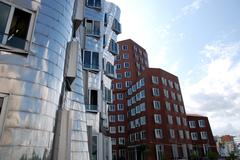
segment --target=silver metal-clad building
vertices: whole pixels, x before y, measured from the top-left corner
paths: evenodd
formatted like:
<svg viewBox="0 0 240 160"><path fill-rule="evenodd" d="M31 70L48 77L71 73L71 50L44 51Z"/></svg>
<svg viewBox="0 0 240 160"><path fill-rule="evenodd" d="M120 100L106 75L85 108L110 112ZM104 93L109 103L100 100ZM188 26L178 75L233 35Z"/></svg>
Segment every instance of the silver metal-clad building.
<svg viewBox="0 0 240 160"><path fill-rule="evenodd" d="M108 129L108 106L112 101L111 81L115 77L114 64L114 56L118 54L118 46L116 42L117 35L121 32L121 27L119 22L120 10L117 6L104 0L0 0L0 160L45 160L49 159L60 160L100 160L111 159L111 139L105 134Z"/></svg>

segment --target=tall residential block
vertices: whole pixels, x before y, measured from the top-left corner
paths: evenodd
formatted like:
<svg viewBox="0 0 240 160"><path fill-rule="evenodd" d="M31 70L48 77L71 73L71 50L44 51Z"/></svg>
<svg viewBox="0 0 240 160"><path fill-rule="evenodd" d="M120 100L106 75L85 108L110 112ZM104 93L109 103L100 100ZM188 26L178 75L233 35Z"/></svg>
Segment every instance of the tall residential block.
<svg viewBox="0 0 240 160"><path fill-rule="evenodd" d="M193 152L192 141L190 134L187 118L179 82L178 78L174 75L161 69L155 68L149 68L148 56L146 50L130 39L119 41L120 53L115 59L116 78L113 82L112 87L114 90L114 102L109 109L109 134L112 138L112 145L113 159L143 160L144 159L152 160L173 159L188 159Z"/></svg>
<svg viewBox="0 0 240 160"><path fill-rule="evenodd" d="M118 54L118 44L116 43L117 35L121 33L121 26L119 22L120 10L117 6L104 0L20 0L16 1L0 0L0 120L0 160L41 159L47 159L64 160L69 159L73 160L78 159L91 160L111 159L112 155L110 138L106 136L106 130L108 127L108 118L107 114L108 107L112 100L111 82L115 75L113 67L114 63L114 56Z"/></svg>

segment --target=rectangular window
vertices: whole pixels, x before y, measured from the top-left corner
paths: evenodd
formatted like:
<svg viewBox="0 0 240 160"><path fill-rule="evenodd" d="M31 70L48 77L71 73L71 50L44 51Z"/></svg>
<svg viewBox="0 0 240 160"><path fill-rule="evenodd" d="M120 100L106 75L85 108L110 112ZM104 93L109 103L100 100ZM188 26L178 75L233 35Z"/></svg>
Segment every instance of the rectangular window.
<svg viewBox="0 0 240 160"><path fill-rule="evenodd" d="M121 25L118 21L117 19L114 19L112 27L112 29L116 34L120 34L121 32Z"/></svg>
<svg viewBox="0 0 240 160"><path fill-rule="evenodd" d="M109 111L111 111L111 112L115 111L115 105L109 105Z"/></svg>
<svg viewBox="0 0 240 160"><path fill-rule="evenodd" d="M91 36L100 37L100 21L88 20L86 20L85 23L85 32L87 36Z"/></svg>
<svg viewBox="0 0 240 160"><path fill-rule="evenodd" d="M116 133L116 127L109 127L109 132L112 134Z"/></svg>
<svg viewBox="0 0 240 160"><path fill-rule="evenodd" d="M198 123L200 128L204 128L205 126L205 121L203 120L198 120Z"/></svg>
<svg viewBox="0 0 240 160"><path fill-rule="evenodd" d="M186 126L187 126L187 123L186 118L182 118L183 125Z"/></svg>
<svg viewBox="0 0 240 160"><path fill-rule="evenodd" d="M32 36L34 21L35 16L33 12L20 9L14 6L1 2L0 3L0 16L1 14L0 21L0 46L5 48L9 48L9 49L13 48L27 51L28 49L29 51L31 36Z"/></svg>
<svg viewBox="0 0 240 160"><path fill-rule="evenodd" d="M156 145L156 155L157 159L155 160L164 160L165 159L164 156L164 149L163 145Z"/></svg>
<svg viewBox="0 0 240 160"><path fill-rule="evenodd" d="M125 81L125 87L127 88L131 86L132 82L133 81Z"/></svg>
<svg viewBox="0 0 240 160"><path fill-rule="evenodd" d="M122 48L123 51L127 51L128 49L128 45L123 45Z"/></svg>
<svg viewBox="0 0 240 160"><path fill-rule="evenodd" d="M118 126L118 132L121 133L125 133L125 126Z"/></svg>
<svg viewBox="0 0 240 160"><path fill-rule="evenodd" d="M101 9L101 0L86 0L86 4L87 6L92 8Z"/></svg>
<svg viewBox="0 0 240 160"><path fill-rule="evenodd" d="M124 62L124 68L129 68L130 66L130 64L128 62Z"/></svg>
<svg viewBox="0 0 240 160"><path fill-rule="evenodd" d="M198 140L198 136L197 132L192 132L191 135L191 139L194 140Z"/></svg>
<svg viewBox="0 0 240 160"><path fill-rule="evenodd" d="M164 77L160 78L162 79L162 83L163 85L167 86L167 81Z"/></svg>
<svg viewBox="0 0 240 160"><path fill-rule="evenodd" d="M7 104L8 95L4 94L1 94L0 92L0 137L1 137L3 125L5 112L6 112Z"/></svg>
<svg viewBox="0 0 240 160"><path fill-rule="evenodd" d="M115 122L115 115L109 115L109 122Z"/></svg>
<svg viewBox="0 0 240 160"><path fill-rule="evenodd" d="M192 128L196 128L196 124L195 121L189 121L189 127Z"/></svg>
<svg viewBox="0 0 240 160"><path fill-rule="evenodd" d="M117 104L117 107L119 111L123 111L124 109L124 105L122 104Z"/></svg>
<svg viewBox="0 0 240 160"><path fill-rule="evenodd" d="M114 64L113 66L110 62L107 62L106 66L106 70L105 71L106 75L110 77L111 78L115 78L115 73L113 72L115 72L114 68Z"/></svg>
<svg viewBox="0 0 240 160"><path fill-rule="evenodd" d="M169 98L169 94L168 90L164 89L164 96L167 98Z"/></svg>
<svg viewBox="0 0 240 160"><path fill-rule="evenodd" d="M186 139L190 139L190 136L189 131L185 131L185 135Z"/></svg>
<svg viewBox="0 0 240 160"><path fill-rule="evenodd" d="M173 124L173 117L170 115L168 115L168 122L169 124Z"/></svg>
<svg viewBox="0 0 240 160"><path fill-rule="evenodd" d="M124 53L123 55L123 59L129 59L129 57L128 53ZM126 45L124 45L123 48L125 48L124 46ZM123 49L123 50L124 50L125 49Z"/></svg>
<svg viewBox="0 0 240 160"><path fill-rule="evenodd" d="M170 80L168 80L168 83L171 88L173 88L173 82Z"/></svg>
<svg viewBox="0 0 240 160"><path fill-rule="evenodd" d="M178 124L180 127L181 123L181 118L180 117L176 117L177 126Z"/></svg>
<svg viewBox="0 0 240 160"><path fill-rule="evenodd" d="M171 92L171 96L173 100L176 100L176 94L173 92Z"/></svg>
<svg viewBox="0 0 240 160"><path fill-rule="evenodd" d="M171 107L170 103L166 101L165 103L166 109L167 111L171 111Z"/></svg>
<svg viewBox="0 0 240 160"><path fill-rule="evenodd" d="M131 72L129 71L127 71L124 73L125 77L126 78L131 78Z"/></svg>
<svg viewBox="0 0 240 160"><path fill-rule="evenodd" d="M89 98L88 105L84 105L86 106L86 111L91 112L98 112L98 91L96 90L90 90L88 91L89 93Z"/></svg>
<svg viewBox="0 0 240 160"><path fill-rule="evenodd" d="M121 64L116 64L116 70L120 70L121 68Z"/></svg>
<svg viewBox="0 0 240 160"><path fill-rule="evenodd" d="M160 114L154 114L154 122L158 124L161 124L162 123L161 116Z"/></svg>
<svg viewBox="0 0 240 160"><path fill-rule="evenodd" d="M154 84L158 84L159 82L158 77L156 76L152 76L152 83Z"/></svg>
<svg viewBox="0 0 240 160"><path fill-rule="evenodd" d="M124 137L120 137L119 140L119 145L125 145L125 138Z"/></svg>
<svg viewBox="0 0 240 160"><path fill-rule="evenodd" d="M146 131L142 131L141 130L140 135L141 140L145 140L146 138Z"/></svg>
<svg viewBox="0 0 240 160"><path fill-rule="evenodd" d="M117 73L117 79L122 79L122 74L121 73Z"/></svg>
<svg viewBox="0 0 240 160"><path fill-rule="evenodd" d="M170 134L170 138L174 139L175 137L175 133L174 129L171 129L169 130Z"/></svg>
<svg viewBox="0 0 240 160"><path fill-rule="evenodd" d="M122 89L122 83L118 82L120 83L116 83L116 89Z"/></svg>
<svg viewBox="0 0 240 160"><path fill-rule="evenodd" d="M174 106L174 110L175 112L179 112L178 105L176 104L172 105Z"/></svg>
<svg viewBox="0 0 240 160"><path fill-rule="evenodd" d="M126 157L126 150L124 149L119 149L119 155L120 159L125 159Z"/></svg>
<svg viewBox="0 0 240 160"><path fill-rule="evenodd" d="M153 103L154 109L159 110L161 109L161 106L160 101L153 101Z"/></svg>
<svg viewBox="0 0 240 160"><path fill-rule="evenodd" d="M144 116L142 117L140 117L140 123L141 125L145 125L146 123L146 117Z"/></svg>
<svg viewBox="0 0 240 160"><path fill-rule="evenodd" d="M97 71L99 70L99 54L98 52L84 51L83 60L83 66L85 69Z"/></svg>
<svg viewBox="0 0 240 160"><path fill-rule="evenodd" d="M160 92L158 88L152 88L153 97L154 96L160 96Z"/></svg>
<svg viewBox="0 0 240 160"><path fill-rule="evenodd" d="M177 98L180 103L182 100L182 98L180 94L177 94Z"/></svg>
<svg viewBox="0 0 240 160"><path fill-rule="evenodd" d="M97 156L98 152L97 154L98 150L98 137L96 136L92 136L92 155L91 153L92 157L91 155L92 160L97 160Z"/></svg>
<svg viewBox="0 0 240 160"><path fill-rule="evenodd" d="M180 90L178 83L174 82L174 85L176 90Z"/></svg>
<svg viewBox="0 0 240 160"><path fill-rule="evenodd" d="M112 144L112 145L116 145L116 138L111 138Z"/></svg>
<svg viewBox="0 0 240 160"><path fill-rule="evenodd" d="M181 113L185 113L185 111L184 106L180 106L182 105L179 106L180 110Z"/></svg>
<svg viewBox="0 0 240 160"><path fill-rule="evenodd" d="M145 103L141 103L140 106L141 112L145 111L146 110Z"/></svg>
<svg viewBox="0 0 240 160"><path fill-rule="evenodd" d="M183 130L180 130L178 131L180 139L184 139L184 135Z"/></svg>
<svg viewBox="0 0 240 160"><path fill-rule="evenodd" d="M123 94L121 93L117 93L117 100L123 100Z"/></svg>
<svg viewBox="0 0 240 160"><path fill-rule="evenodd" d="M162 129L154 129L155 134L155 138L158 139L162 139L163 138L163 134Z"/></svg>
<svg viewBox="0 0 240 160"><path fill-rule="evenodd" d="M112 90L107 88L108 87L105 87L104 98L105 96L105 101L108 103L112 103L113 96L112 95Z"/></svg>
<svg viewBox="0 0 240 160"><path fill-rule="evenodd" d="M124 114L119 114L118 116L118 120L119 122L123 122L124 120Z"/></svg>
<svg viewBox="0 0 240 160"><path fill-rule="evenodd" d="M115 42L115 41L111 39L109 46L109 49L108 50L114 55L118 55L119 53L119 47L118 43Z"/></svg>
<svg viewBox="0 0 240 160"><path fill-rule="evenodd" d="M200 132L201 136L201 139L204 140L208 139L208 135L207 132Z"/></svg>

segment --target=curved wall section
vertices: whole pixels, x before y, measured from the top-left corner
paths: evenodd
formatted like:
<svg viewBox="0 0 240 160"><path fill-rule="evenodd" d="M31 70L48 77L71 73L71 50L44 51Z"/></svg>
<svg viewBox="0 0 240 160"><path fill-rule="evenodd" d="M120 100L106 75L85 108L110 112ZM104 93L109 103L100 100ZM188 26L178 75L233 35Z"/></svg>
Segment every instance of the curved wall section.
<svg viewBox="0 0 240 160"><path fill-rule="evenodd" d="M0 125L1 129L0 138L0 160L41 159L51 159L51 153L54 134L55 120L62 86L66 44L70 40L72 32L72 16L74 1L70 0L23 0L17 1L9 1L12 3L5 2L9 5L20 9L29 11L35 16L34 21L32 38L31 39L30 50L23 54L22 53L9 50L0 50L0 96L4 97L4 105L1 111L1 121Z"/></svg>

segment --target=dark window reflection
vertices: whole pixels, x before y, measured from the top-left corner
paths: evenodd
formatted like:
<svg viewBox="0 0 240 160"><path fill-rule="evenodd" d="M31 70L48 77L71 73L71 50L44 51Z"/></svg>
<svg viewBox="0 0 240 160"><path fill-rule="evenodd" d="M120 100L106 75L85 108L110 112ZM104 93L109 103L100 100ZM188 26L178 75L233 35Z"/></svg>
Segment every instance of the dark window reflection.
<svg viewBox="0 0 240 160"><path fill-rule="evenodd" d="M0 2L0 40L2 44L2 41L5 31L8 19L8 18L10 11L11 7L10 6Z"/></svg>

